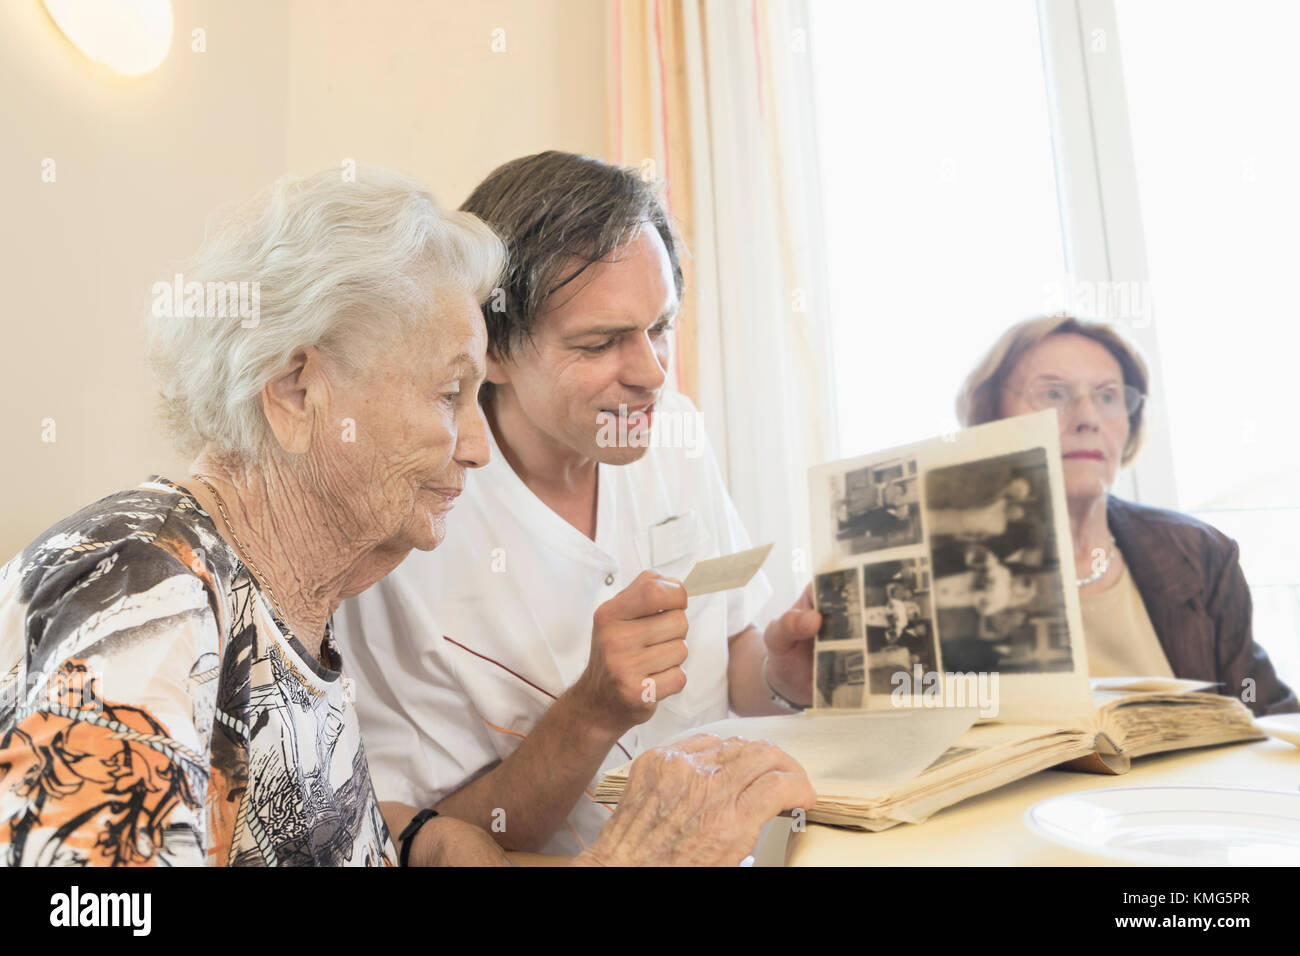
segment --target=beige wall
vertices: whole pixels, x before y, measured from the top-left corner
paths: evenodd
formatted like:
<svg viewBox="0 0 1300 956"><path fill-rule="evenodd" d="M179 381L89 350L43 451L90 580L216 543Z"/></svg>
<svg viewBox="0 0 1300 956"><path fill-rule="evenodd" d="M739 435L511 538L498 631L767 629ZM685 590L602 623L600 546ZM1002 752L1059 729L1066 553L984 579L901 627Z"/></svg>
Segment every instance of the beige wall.
<svg viewBox="0 0 1300 956"><path fill-rule="evenodd" d="M350 158L400 167L423 177L446 204L457 205L487 170L510 157L550 147L599 153L605 144L603 4L598 0L374 0L251 2L176 0L176 38L166 63L147 77L127 81L95 67L69 45L35 0L12 0L0 8L0 211L0 302L0 563L43 529L86 503L155 471L179 475L183 466L156 428L153 389L143 362L140 322L152 282L166 278L197 245L208 215L218 203L250 194L284 171L305 172ZM191 52L191 30L206 30L206 53ZM41 182L42 160L55 159L56 182ZM492 30L505 29L506 52L492 53ZM54 419L55 442L41 441L45 419Z"/></svg>
<svg viewBox="0 0 1300 956"><path fill-rule="evenodd" d="M426 180L444 205L459 205L485 173L506 160L553 147L600 156L605 148L605 0L348 0L331 3L295 0L293 7L288 140L288 168L304 173L340 163L346 157L398 167ZM493 30L503 30L505 52L492 52Z"/></svg>

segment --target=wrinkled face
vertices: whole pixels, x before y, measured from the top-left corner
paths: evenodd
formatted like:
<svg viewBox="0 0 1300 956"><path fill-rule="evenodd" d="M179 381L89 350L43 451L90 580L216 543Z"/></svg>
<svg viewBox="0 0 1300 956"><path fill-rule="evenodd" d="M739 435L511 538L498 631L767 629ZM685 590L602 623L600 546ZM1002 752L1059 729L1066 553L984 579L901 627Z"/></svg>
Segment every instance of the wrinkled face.
<svg viewBox="0 0 1300 956"><path fill-rule="evenodd" d="M668 254L656 228L647 225L621 249L613 261L593 264L578 279L558 292L536 323L532 344L526 343L506 362L493 362L492 382L510 385L520 410L531 426L561 448L608 464L628 464L645 454L656 401L666 380L671 351L671 333L679 304Z"/></svg>
<svg viewBox="0 0 1300 956"><path fill-rule="evenodd" d="M1091 391L1105 385L1124 385L1122 369L1113 354L1098 342L1074 333L1061 333L1049 336L1027 351L1008 376L1002 396L1002 416L1007 417L1035 412L1023 393L1026 389L1055 383L1066 389L1072 389L1078 397L1064 412L1058 412L1064 476L1067 498L1090 498L1105 496L1113 486L1129 433L1128 414L1121 408L1118 414L1098 408L1093 399Z"/></svg>
<svg viewBox="0 0 1300 956"><path fill-rule="evenodd" d="M330 472L324 484L337 507L353 519L342 526L354 529L360 540L403 554L413 548L432 550L444 539L446 519L465 483L467 469L484 466L489 456L485 421L476 398L483 379L487 337L479 306L468 293L446 292L439 296L439 307L427 331L404 339L395 347L386 348L364 373L340 378L333 394L331 425L324 432L321 465Z"/></svg>

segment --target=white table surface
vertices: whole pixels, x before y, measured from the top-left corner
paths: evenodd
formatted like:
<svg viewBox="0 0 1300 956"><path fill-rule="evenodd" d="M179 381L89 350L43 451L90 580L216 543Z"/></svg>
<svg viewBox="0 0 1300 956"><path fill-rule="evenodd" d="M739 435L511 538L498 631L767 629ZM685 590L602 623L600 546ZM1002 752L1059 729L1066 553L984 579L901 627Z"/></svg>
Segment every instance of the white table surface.
<svg viewBox="0 0 1300 956"><path fill-rule="evenodd" d="M1113 861L1066 848L1033 833L1022 820L1026 809L1044 799L1092 789L1144 786L1197 785L1251 787L1292 792L1300 791L1300 749L1273 738L1263 741L1148 756L1134 760L1129 773L1114 776L1052 770L1044 771L940 811L922 824L903 824L875 834L808 823L804 831L790 834L787 820L779 819L770 826L756 854L758 865L780 864L783 844L786 866L836 865L907 866L954 865L1080 866L1115 865Z"/></svg>

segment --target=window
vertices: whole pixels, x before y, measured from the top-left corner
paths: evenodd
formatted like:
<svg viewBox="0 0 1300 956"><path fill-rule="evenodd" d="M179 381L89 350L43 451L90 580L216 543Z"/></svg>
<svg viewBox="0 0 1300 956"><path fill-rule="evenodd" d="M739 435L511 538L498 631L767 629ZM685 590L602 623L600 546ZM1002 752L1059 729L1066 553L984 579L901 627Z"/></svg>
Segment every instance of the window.
<svg viewBox="0 0 1300 956"><path fill-rule="evenodd" d="M1225 0L1182 0L1115 4L1154 310L1152 323L1161 356L1178 506L1237 538L1255 601L1255 635L1283 673L1300 674L1300 448L1294 403L1288 399L1300 350L1300 316L1294 292L1294 275L1300 259L1300 116L1294 101L1300 86L1300 60L1294 55L1294 38L1300 34L1300 6L1290 2L1229 2Z"/></svg>
<svg viewBox="0 0 1300 956"><path fill-rule="evenodd" d="M964 1L819 2L810 5L826 221L839 425L839 456L849 457L943 433L955 426L954 400L962 380L999 334L1015 321L1049 311L1064 281L1065 263L1037 14L1033 1L976 5Z"/></svg>
<svg viewBox="0 0 1300 956"><path fill-rule="evenodd" d="M1289 393L1300 348L1300 317L1289 283L1300 257L1300 115L1294 104L1300 69L1292 47L1300 29L1300 6L1288 0L1049 0L975 4L945 0L819 0L810 7L827 234L840 456L852 456L941 433L953 423L953 396L978 357L1012 321L1066 307L1120 321L1153 361L1147 447L1116 489L1125 497L1194 514L1237 539L1255 603L1255 636L1286 678L1300 677L1300 458ZM1092 308L1079 300L1079 289L1096 292Z"/></svg>

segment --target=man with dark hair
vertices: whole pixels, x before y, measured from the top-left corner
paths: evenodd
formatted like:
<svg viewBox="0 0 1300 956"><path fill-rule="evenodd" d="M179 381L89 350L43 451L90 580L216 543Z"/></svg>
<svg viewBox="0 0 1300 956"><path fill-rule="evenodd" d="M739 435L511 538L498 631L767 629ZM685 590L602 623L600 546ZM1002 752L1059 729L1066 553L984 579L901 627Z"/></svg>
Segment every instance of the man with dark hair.
<svg viewBox="0 0 1300 956"><path fill-rule="evenodd" d="M742 714L781 713L807 705L812 697L812 640L821 622L808 593L761 633L752 621L772 591L761 573L743 589L687 598L680 581L697 561L750 547L703 432L702 419L687 399L666 389L672 335L683 284L677 242L652 186L628 170L573 154L547 152L506 163L477 187L462 208L487 221L508 244L508 270L483 309L489 335L487 384L480 396L491 443L491 459L467 484L452 519L457 529L437 551L414 554L382 583L341 608L335 621L354 667L361 723L379 796L480 824L506 848L575 853L595 836L610 811L587 796L603 771L732 710Z"/></svg>
<svg viewBox="0 0 1300 956"><path fill-rule="evenodd" d="M488 222L507 243L508 263L501 285L502 297L484 309L491 350L496 358L508 361L532 335L533 329L551 299L579 278L591 264L613 257L645 225L657 232L666 254L676 301L680 300L684 282L677 245L668 219L651 186L629 171L585 156L550 151L512 161L498 168L476 188L460 208Z"/></svg>

